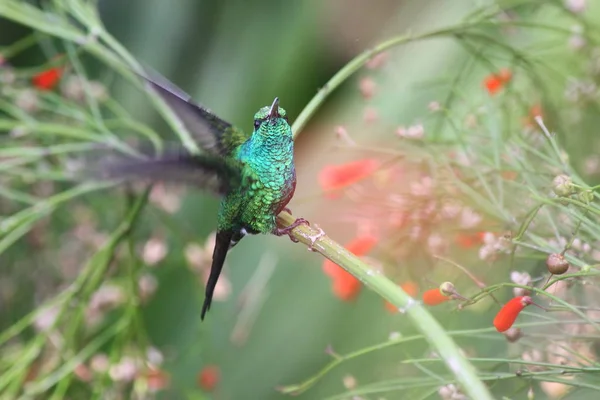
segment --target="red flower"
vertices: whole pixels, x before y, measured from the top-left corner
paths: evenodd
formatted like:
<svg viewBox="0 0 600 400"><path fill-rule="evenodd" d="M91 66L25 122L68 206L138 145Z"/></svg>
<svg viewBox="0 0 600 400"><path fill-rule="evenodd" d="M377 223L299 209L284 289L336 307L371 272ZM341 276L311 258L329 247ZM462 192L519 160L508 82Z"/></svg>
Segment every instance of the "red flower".
<svg viewBox="0 0 600 400"><path fill-rule="evenodd" d="M364 159L339 165L327 165L319 172L318 180L321 187L324 191L332 191L342 189L351 185L371 175L379 166L379 161L372 159ZM337 194L327 193L328 197L335 198Z"/></svg>
<svg viewBox="0 0 600 400"><path fill-rule="evenodd" d="M414 298L418 294L419 290L419 289L418 285L414 282L412 281L408 281L404 283L399 286L410 296ZM394 305L391 303L387 301L385 301L385 305L386 309L392 313L396 313L398 312L398 308Z"/></svg>
<svg viewBox="0 0 600 400"><path fill-rule="evenodd" d="M538 103L539 104L534 104L530 109L529 114L531 118L534 118L538 116L542 117L543 115L543 111L542 106Z"/></svg>
<svg viewBox="0 0 600 400"><path fill-rule="evenodd" d="M346 271L342 270L340 274L333 282L332 288L334 295L343 301L351 301L357 296L361 289L361 285L360 281Z"/></svg>
<svg viewBox="0 0 600 400"><path fill-rule="evenodd" d="M326 259L323 264L323 271L332 278L333 282L332 288L335 295L343 301L347 301L351 300L360 292L361 284L359 280L339 266L330 260ZM348 251L359 257L363 256L372 250L378 241L376 237L368 235L360 236L354 239L345 246Z"/></svg>
<svg viewBox="0 0 600 400"><path fill-rule="evenodd" d="M48 91L53 89L59 81L62 74L62 68L54 67L37 74L32 78L32 82L34 86L40 90Z"/></svg>
<svg viewBox="0 0 600 400"><path fill-rule="evenodd" d="M423 300L424 304L431 306L438 305L446 301L450 300L450 297L443 295L438 287L434 289L429 289L423 293Z"/></svg>
<svg viewBox="0 0 600 400"><path fill-rule="evenodd" d="M500 174L503 179L510 181L515 181L518 177L518 172L513 170L504 170L506 171L501 171L501 173Z"/></svg>
<svg viewBox="0 0 600 400"><path fill-rule="evenodd" d="M457 245L465 249L468 249L483 243L484 232L469 233L459 232L455 238Z"/></svg>
<svg viewBox="0 0 600 400"><path fill-rule="evenodd" d="M169 374L162 370L157 368L150 368L146 374L147 384L149 389L153 391L157 391L165 389L169 386L170 379Z"/></svg>
<svg viewBox="0 0 600 400"><path fill-rule="evenodd" d="M197 382L200 388L207 392L213 391L216 387L220 380L220 369L215 365L208 365L203 368L198 375Z"/></svg>
<svg viewBox="0 0 600 400"><path fill-rule="evenodd" d="M501 82L504 83L509 83L512 78L512 72L510 69L506 68L501 68L497 75Z"/></svg>
<svg viewBox="0 0 600 400"><path fill-rule="evenodd" d="M534 303L533 302L530 296L519 296L513 298L506 303L497 314L494 319L493 323L496 328L498 332L503 332L508 330L514 323L517 317L522 310L527 306Z"/></svg>
<svg viewBox="0 0 600 400"><path fill-rule="evenodd" d="M523 124L526 128L530 128L536 126L536 123L535 118L539 116L539 117L543 117L543 111L542 106L538 103L532 106L529 111L527 116L523 117Z"/></svg>
<svg viewBox="0 0 600 400"><path fill-rule="evenodd" d="M484 80L483 83L485 87L490 95L494 95L500 91L512 78L512 73L508 68L503 68L497 73L488 75Z"/></svg>

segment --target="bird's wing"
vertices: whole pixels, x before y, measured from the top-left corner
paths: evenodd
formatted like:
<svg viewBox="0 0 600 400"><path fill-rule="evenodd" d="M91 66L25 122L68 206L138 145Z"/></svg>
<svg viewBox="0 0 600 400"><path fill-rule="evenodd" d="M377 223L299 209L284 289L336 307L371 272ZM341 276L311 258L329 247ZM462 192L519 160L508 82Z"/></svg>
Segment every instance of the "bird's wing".
<svg viewBox="0 0 600 400"><path fill-rule="evenodd" d="M189 95L165 78L154 72L147 72L144 78L153 89L157 92L179 119L202 149L209 153L225 156L230 154L232 150L242 143L247 140L249 136L245 134L242 130L219 118L209 110L196 103Z"/></svg>
<svg viewBox="0 0 600 400"><path fill-rule="evenodd" d="M145 181L154 182L159 181L179 183L192 185L209 191L217 195L224 195L232 189L241 185L242 177L242 165L234 159L226 159L220 156L209 154L190 154L183 150L167 151L158 157L132 158L113 152L95 156L96 160L91 162L87 160L81 174L83 178L92 179L132 181Z"/></svg>

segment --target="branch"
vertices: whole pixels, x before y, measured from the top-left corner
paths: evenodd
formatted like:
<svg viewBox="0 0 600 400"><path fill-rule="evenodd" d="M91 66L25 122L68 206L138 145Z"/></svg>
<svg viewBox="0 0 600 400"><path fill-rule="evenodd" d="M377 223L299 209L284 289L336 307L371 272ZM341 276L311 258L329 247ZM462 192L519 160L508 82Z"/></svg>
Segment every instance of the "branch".
<svg viewBox="0 0 600 400"><path fill-rule="evenodd" d="M309 246L315 251L342 267L383 298L396 306L402 314L407 315L416 327L423 335L444 361L450 371L461 385L466 394L471 398L480 400L493 399L487 388L479 378L476 370L461 354L460 349L443 328L420 303L416 301L395 284L382 274L374 273L373 269L332 239L326 235L320 236L321 232L313 227L302 225L292 231L292 236L300 242ZM309 388L315 381L308 381L304 384L293 385L282 388L283 393L299 393ZM294 217L285 211L277 216L277 223L283 227L288 226L295 221Z"/></svg>

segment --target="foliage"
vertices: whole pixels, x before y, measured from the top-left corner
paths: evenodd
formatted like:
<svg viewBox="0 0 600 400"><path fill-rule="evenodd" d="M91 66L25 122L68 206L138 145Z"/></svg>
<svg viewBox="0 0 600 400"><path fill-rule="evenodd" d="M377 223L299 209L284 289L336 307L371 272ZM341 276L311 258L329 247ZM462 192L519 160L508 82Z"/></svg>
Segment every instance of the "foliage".
<svg viewBox="0 0 600 400"><path fill-rule="evenodd" d="M213 391L215 396L267 398L293 393L310 398L478 398L533 396L595 398L599 389L597 351L599 297L596 289L600 252L598 192L592 180L600 175L596 126L600 69L598 5L574 1L490 1L473 10L432 2L442 24L389 38L357 55L327 81L297 117L293 127L301 149L298 160L301 184L293 208L314 224L294 231L301 242L323 255L325 274L300 267L318 259L292 252L284 240L251 238L232 251L227 279L222 279L208 323L199 325L199 305L212 250L210 213L216 204L189 189L164 187L115 187L111 182L79 181L75 173L102 148L135 156L139 143L150 142L159 153L172 133L191 151L198 148L169 110L139 82L140 63L105 28L92 1L70 0L34 3L6 0L0 3L0 16L30 29L22 38L1 48L0 147L0 228L1 276L0 391L3 398L199 398ZM132 95L137 105L158 110L170 129L137 117ZM291 17L294 32L309 32L310 12L303 8ZM41 49L47 60L36 66L24 65L18 58ZM281 54L269 74L281 73L293 56ZM341 93L313 123L308 124L334 91ZM363 284L385 300L361 293ZM293 217L283 212L279 223L289 224ZM338 237L347 243L346 250L332 239ZM246 78L259 72L249 67Z"/></svg>

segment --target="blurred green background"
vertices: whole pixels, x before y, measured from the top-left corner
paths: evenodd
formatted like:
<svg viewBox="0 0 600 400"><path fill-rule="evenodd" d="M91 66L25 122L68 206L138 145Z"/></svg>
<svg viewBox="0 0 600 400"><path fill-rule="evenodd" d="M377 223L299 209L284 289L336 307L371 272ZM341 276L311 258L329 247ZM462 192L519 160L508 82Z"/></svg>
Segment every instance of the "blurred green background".
<svg viewBox="0 0 600 400"><path fill-rule="evenodd" d="M324 350L331 345L341 355L385 340L396 330L407 336L416 331L403 320L386 312L380 298L364 289L355 302L342 302L331 294L330 282L321 269L322 258L283 238L262 236L245 239L228 255L226 272L233 290L226 301L216 301L203 324L199 318L204 288L202 279L187 267L184 248L192 242L202 243L215 228L217 200L192 189L185 191L180 209L173 215L148 209L134 235L138 244L156 236L167 243L168 254L155 266L145 268L158 279L158 290L142 311L150 342L165 354L165 368L171 376L170 387L158 395L159 399L202 398L196 376L205 365L216 364L220 369L222 378L215 392L205 396L217 399L272 399L285 397L276 392L275 387L299 382L317 373L331 358ZM102 0L97 3L106 28L141 62L160 72L221 117L250 131L254 112L277 96L292 121L328 79L354 56L384 38L410 31L424 31L458 22L476 7L493 2L469 1L393 1L327 0L284 1ZM323 164L357 157L350 152L332 152L335 125L352 126L352 138L368 142L390 141L396 126L417 123L431 101L442 100L445 87L437 82L463 66L464 48L454 41L444 39L409 45L394 51L379 82L378 96L370 102L385 122L384 127L371 128L363 120L364 103L357 85L361 74L337 90L297 139L299 181L296 198L290 205L295 214L320 224L331 236L343 243L354 236L354 226L340 223L330 202L325 209L318 196L317 173ZM0 327L7 327L48 294L60 287L62 259L50 259L69 237L60 233L77 222L77 215L56 212L50 220L44 247L52 250L31 254L31 241L20 242L1 256L2 291L11 290L0 305ZM324 398L344 391L343 377L351 373L359 383L373 382L407 373L399 363L410 354L415 358L428 350L425 342L394 348L344 363L298 399ZM121 218L125 200L107 195L89 195L83 203L95 211L99 231L111 232ZM166 139L176 140L153 110L127 85L113 84L109 89L136 117L162 128ZM598 150L595 128L588 133L563 136L572 157L585 157ZM473 314L450 314L448 307L433 311L448 330L472 325ZM12 60L16 66L34 65L53 55L51 46L35 48ZM458 344L492 354L506 344L500 335L496 341L469 339ZM26 30L0 20L0 44L6 45L27 34ZM232 331L249 312L256 319L242 331L247 337L243 343L232 343ZM479 66L471 83L460 90L478 92L487 67ZM250 302L239 297L248 282L263 279L259 298L256 285ZM539 39L527 33L518 34L514 42L533 42ZM591 113L584 126L596 126L598 113ZM101 79L102 68L90 61L91 72ZM395 391L385 398L407 398ZM557 55L566 52L562 43ZM500 58L497 65L511 63Z"/></svg>

